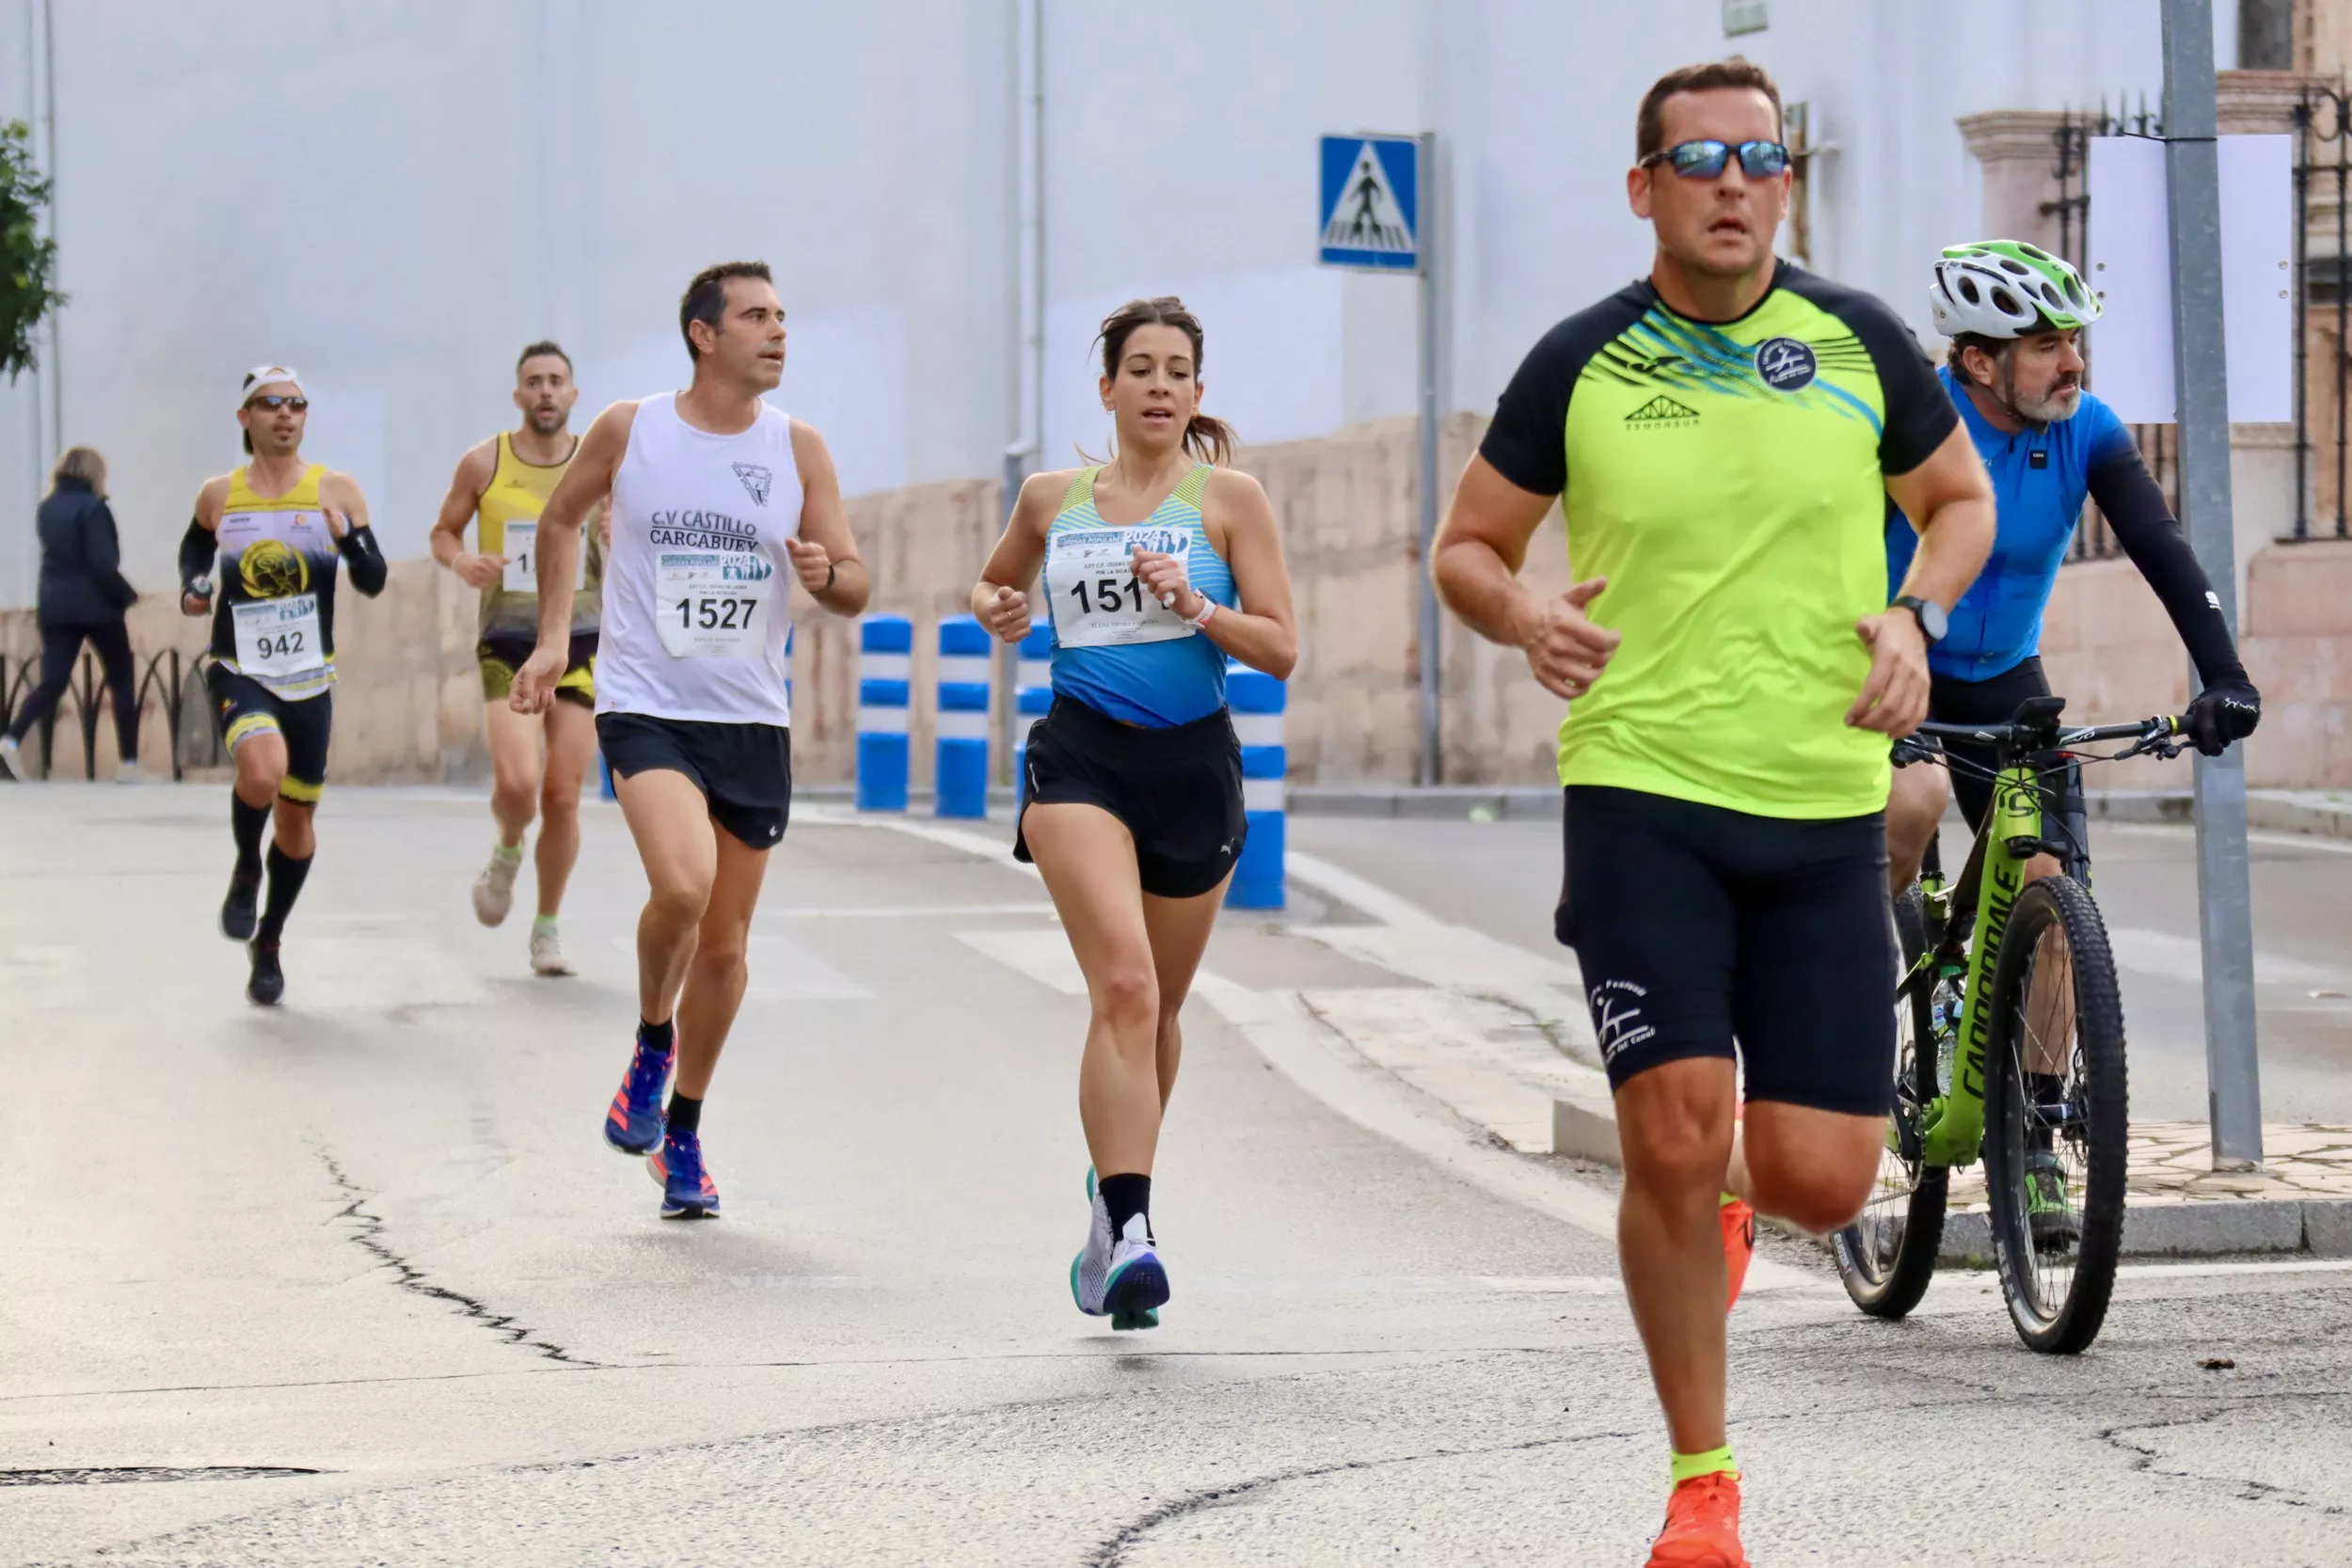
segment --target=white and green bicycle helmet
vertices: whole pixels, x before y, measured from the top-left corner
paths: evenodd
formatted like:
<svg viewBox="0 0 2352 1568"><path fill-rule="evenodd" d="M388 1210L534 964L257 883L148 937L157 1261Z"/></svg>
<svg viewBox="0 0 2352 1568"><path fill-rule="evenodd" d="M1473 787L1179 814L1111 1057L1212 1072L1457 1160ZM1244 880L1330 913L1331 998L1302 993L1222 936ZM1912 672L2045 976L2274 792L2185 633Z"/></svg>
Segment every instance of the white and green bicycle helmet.
<svg viewBox="0 0 2352 1568"><path fill-rule="evenodd" d="M1947 247L1935 264L1931 298L1935 328L1948 339L1964 334L2008 341L2040 332L2079 328L2100 320L2104 312L2102 302L2070 262L2030 244L1996 239Z"/></svg>

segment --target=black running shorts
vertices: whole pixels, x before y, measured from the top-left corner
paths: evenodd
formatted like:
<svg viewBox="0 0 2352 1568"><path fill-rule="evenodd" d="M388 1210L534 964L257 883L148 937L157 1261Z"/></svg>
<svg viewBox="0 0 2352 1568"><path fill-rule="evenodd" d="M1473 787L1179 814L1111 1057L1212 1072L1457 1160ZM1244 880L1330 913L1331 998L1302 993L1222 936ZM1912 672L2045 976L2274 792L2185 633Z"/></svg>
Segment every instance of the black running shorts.
<svg viewBox="0 0 2352 1568"><path fill-rule="evenodd" d="M1736 1039L1746 1097L1858 1116L1883 1116L1891 1105L1896 958L1887 894L1883 815L1823 820L1779 819L1625 789L1573 785L1565 791L1565 872L1555 934L1578 953L1595 1029L1613 1088L1653 1066L1692 1056L1734 1057Z"/></svg>
<svg viewBox="0 0 2352 1568"><path fill-rule="evenodd" d="M278 734L287 748L287 770L278 786L279 797L294 803L314 806L321 798L326 780L332 720L332 689L298 700L281 697L256 680L214 660L205 666L205 679L225 747L232 755L244 742L260 733Z"/></svg>
<svg viewBox="0 0 2352 1568"><path fill-rule="evenodd" d="M704 794L710 818L751 848L766 851L781 840L788 820L791 788L789 730L785 726L753 722L712 722L673 720L631 713L607 712L596 716L599 744L611 771L625 779L653 768L681 772Z"/></svg>
<svg viewBox="0 0 2352 1568"><path fill-rule="evenodd" d="M2008 722L2025 700L2051 694L2039 657L2031 657L2001 673L1976 682L1931 673L1929 719L1937 722L1962 724L1995 724ZM1997 755L1994 749L1944 738L1945 750L1963 765L1949 768L1954 796L1972 831L1980 828L1992 798L1992 780L1983 772L1996 767ZM2081 818L2082 802L2079 767L2071 767L2050 781L2055 790L2045 802L2045 837L2063 842L2062 831L2056 824Z"/></svg>
<svg viewBox="0 0 2352 1568"><path fill-rule="evenodd" d="M1173 728L1148 728L1121 722L1067 696L1057 696L1046 717L1031 729L1027 743L1025 805L1077 803L1095 805L1121 821L1135 841L1142 891L1157 897L1190 898L1216 891L1232 871L1247 835L1239 744L1226 709ZM1028 846L1016 829L1015 858L1029 863Z"/></svg>

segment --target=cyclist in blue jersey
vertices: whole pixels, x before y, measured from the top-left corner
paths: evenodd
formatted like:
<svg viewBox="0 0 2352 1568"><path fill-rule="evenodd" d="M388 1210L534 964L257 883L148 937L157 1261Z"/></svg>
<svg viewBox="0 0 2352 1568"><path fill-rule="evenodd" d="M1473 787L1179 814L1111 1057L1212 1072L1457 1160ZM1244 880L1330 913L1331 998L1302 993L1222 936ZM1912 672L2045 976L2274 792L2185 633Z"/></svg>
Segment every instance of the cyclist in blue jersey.
<svg viewBox="0 0 2352 1568"><path fill-rule="evenodd" d="M2117 542L2160 598L2195 663L2202 689L2188 706L2192 740L2210 756L2254 730L2261 708L2209 581L2122 420L2084 387L2079 330L2101 317L2103 307L2070 263L2029 244L1993 241L1947 248L1936 263L1931 296L1936 326L1951 341L1942 378L1994 482L1998 530L1991 557L1969 591L1930 634L1931 720L1953 723L2006 722L2024 700L2050 693L2038 655L2042 615L2087 497L2097 503ZM1914 879L1951 792L1972 827L1980 823L1990 799L1990 778L1918 766L1897 770L1887 814L1891 879L1898 894ZM1917 535L1895 514L1887 531L1889 581L1899 585L1910 566ZM2055 860L2038 856L2027 875L2044 877L2058 869ZM1991 767L1992 756L1954 745L1952 752Z"/></svg>

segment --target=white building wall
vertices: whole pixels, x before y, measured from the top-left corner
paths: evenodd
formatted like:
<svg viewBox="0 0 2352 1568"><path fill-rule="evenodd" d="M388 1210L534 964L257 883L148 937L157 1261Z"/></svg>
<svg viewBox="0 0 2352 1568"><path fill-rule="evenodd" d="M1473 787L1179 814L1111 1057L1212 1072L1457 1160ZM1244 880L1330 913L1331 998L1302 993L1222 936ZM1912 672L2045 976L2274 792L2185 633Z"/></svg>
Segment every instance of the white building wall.
<svg viewBox="0 0 2352 1568"><path fill-rule="evenodd" d="M457 454L511 418L508 372L524 341L553 335L577 359L585 407L678 385L686 368L674 309L686 277L712 259L768 258L791 312L790 361L778 403L824 429L852 493L995 472L1017 426L1013 0L334 0L260 9L224 0L49 0L55 15L65 438L106 451L134 581L164 585L198 483L239 460L230 406L246 366L282 356L312 379L312 454L360 478L391 554L418 554ZM1045 0L1045 462L1104 447L1090 342L1101 316L1136 293L1181 293L1208 325L1207 404L1260 442L1413 411L1413 281L1315 267L1315 136L1327 130L1440 131L1451 262L1444 374L1449 407L1486 409L1523 352L1550 323L1646 270L1649 237L1624 206L1635 103L1659 71L1725 52L1718 0L1202 0L1178 10ZM1816 141L1815 264L1887 297L1925 332L1918 275L1937 245L1977 235L1978 186L1953 119L1983 108L2055 108L2159 87L2157 0L1977 0L1958 28L1948 8L1860 0L1772 0L1771 29L1736 41L1813 107ZM31 516L56 442L34 436L35 381L0 386L0 607L30 600ZM0 117L26 112L36 0L0 0Z"/></svg>

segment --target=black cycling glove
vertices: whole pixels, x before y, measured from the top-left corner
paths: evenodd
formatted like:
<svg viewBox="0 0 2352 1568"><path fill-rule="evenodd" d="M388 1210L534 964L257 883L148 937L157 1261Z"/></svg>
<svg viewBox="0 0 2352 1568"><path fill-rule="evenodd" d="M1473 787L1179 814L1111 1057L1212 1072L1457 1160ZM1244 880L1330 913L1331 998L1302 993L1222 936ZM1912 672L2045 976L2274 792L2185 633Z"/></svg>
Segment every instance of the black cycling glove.
<svg viewBox="0 0 2352 1568"><path fill-rule="evenodd" d="M2189 737L2199 752L2207 756L2219 756L2231 743L2253 733L2262 715L2258 689L2242 678L2222 680L2206 688L2190 702L2185 718Z"/></svg>

